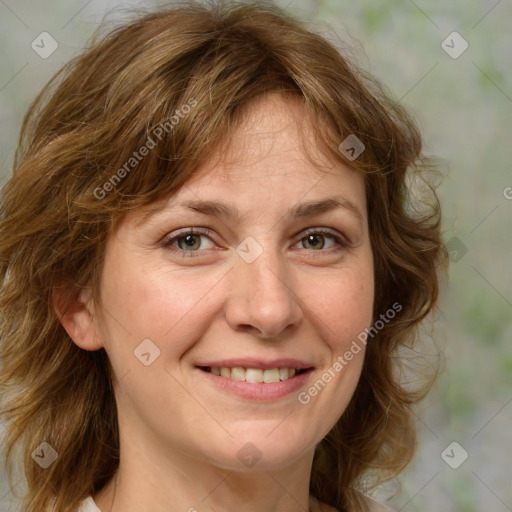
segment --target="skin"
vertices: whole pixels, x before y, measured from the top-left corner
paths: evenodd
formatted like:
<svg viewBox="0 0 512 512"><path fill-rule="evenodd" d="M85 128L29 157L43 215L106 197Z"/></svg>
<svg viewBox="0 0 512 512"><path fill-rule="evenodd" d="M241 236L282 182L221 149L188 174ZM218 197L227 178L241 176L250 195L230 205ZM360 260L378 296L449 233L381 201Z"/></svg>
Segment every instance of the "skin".
<svg viewBox="0 0 512 512"><path fill-rule="evenodd" d="M296 392L275 401L261 403L225 393L197 373L196 363L223 357L298 358L315 366L301 390L306 390L346 352L359 333L371 325L374 294L373 261L369 237L364 182L360 173L316 155L317 167L306 156L302 141L313 140L310 125L300 102L271 93L250 104L244 121L230 142L229 151L213 155L177 193L169 198L166 208L141 225L142 211L130 212L108 241L101 277L101 304L93 304L87 289L61 321L75 343L85 350L105 349L113 366L119 420L121 456L116 489L114 480L93 498L103 512L177 511L225 512L234 510L280 512L302 511L315 508L308 492L315 447L339 419L352 396L361 373L365 347L306 405L299 403ZM292 218L288 211L300 202L319 201L335 195L342 195L360 211L362 219L345 207L303 218ZM216 200L231 204L245 217L240 221L215 217L172 206L186 199ZM192 240L196 257L187 257L185 240L166 248L161 240L185 228L209 227L212 233ZM147 367L134 356L134 350L147 337L160 349L160 355ZM255 239L263 251L253 263L247 263L235 250L249 236ZM257 447L263 457L250 469L237 458L237 453L248 441ZM339 246L324 228L330 228L350 241L350 247ZM319 233L312 241L304 231L314 227Z"/></svg>

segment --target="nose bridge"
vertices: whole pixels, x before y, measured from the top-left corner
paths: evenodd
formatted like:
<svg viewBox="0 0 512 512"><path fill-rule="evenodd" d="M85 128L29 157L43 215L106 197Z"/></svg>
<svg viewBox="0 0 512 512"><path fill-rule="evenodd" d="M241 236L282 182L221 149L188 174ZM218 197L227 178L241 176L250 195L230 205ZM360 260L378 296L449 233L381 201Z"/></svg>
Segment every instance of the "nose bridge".
<svg viewBox="0 0 512 512"><path fill-rule="evenodd" d="M278 336L287 326L299 323L302 313L289 267L278 249L272 246L270 240L266 244L258 243L253 239L248 241L246 246L242 245L238 248L234 268L234 282L227 310L227 318L232 327L236 329L252 327L258 331L262 337L269 338Z"/></svg>

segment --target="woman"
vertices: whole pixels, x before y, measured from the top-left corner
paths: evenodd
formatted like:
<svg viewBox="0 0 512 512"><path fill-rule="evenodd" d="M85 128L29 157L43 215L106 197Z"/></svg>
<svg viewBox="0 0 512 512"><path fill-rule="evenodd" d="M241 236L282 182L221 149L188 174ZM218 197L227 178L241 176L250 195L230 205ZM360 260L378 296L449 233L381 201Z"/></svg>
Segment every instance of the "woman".
<svg viewBox="0 0 512 512"><path fill-rule="evenodd" d="M371 486L402 471L415 451L415 430L409 406L420 399L429 388L409 389L399 379L399 349L413 342L418 325L437 304L440 269L447 260L439 232L440 214L435 192L430 203L411 205L405 182L429 165L421 153L421 135L405 111L386 97L377 82L348 62L332 45L277 8L260 3L201 5L188 3L145 14L98 37L47 86L26 115L13 176L1 192L2 416L8 421L5 444L8 469L16 447L22 450L28 487L23 510L86 511L345 511L387 510L366 495Z"/></svg>

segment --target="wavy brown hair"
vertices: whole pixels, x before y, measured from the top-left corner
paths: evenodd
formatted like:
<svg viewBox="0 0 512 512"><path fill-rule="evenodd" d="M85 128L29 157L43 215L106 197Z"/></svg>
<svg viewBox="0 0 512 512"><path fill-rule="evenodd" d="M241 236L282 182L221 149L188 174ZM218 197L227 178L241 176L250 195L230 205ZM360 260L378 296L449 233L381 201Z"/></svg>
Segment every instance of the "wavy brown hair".
<svg viewBox="0 0 512 512"><path fill-rule="evenodd" d="M11 478L17 448L27 482L24 511L42 512L55 500L55 512L74 512L82 498L100 491L113 477L119 464L119 436L111 370L105 350L85 351L73 343L61 324L51 302L55 288L64 287L71 301L83 287L92 284L95 301L99 296L99 277L107 238L129 210L160 207L161 199L185 184L199 164L238 127L243 111L255 97L275 90L300 99L317 129L317 145L332 159L364 173L375 274L374 318L398 301L403 308L368 344L361 377L348 408L315 451L310 486L312 496L345 512L364 509L363 484L372 471L380 482L399 473L410 461L416 446L415 429L410 406L424 396L433 381L411 389L400 378L400 347L414 346L420 322L436 307L446 252L440 236L440 210L434 187L417 209L411 208L406 177L420 175L433 164L422 154L422 138L412 118L374 79L341 54L334 45L279 8L266 3L211 3L207 6L190 2L147 12L96 33L86 49L55 75L32 104L24 120L12 176L3 188L0 205L1 416L5 422L5 464ZM32 461L32 451L46 440L60 455L47 470ZM351 133L365 144L365 151L355 160L348 159L337 146ZM155 147L129 172L118 171L149 138L154 139ZM153 134L174 116L180 119L159 139Z"/></svg>

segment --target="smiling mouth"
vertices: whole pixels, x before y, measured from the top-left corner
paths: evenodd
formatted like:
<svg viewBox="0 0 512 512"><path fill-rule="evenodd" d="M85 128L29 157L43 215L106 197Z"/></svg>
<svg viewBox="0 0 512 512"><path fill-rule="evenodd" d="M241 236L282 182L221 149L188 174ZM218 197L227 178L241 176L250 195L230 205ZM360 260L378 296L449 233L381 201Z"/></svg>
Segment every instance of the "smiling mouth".
<svg viewBox="0 0 512 512"><path fill-rule="evenodd" d="M266 369L234 367L219 367L201 366L197 367L203 371L222 378L226 378L242 382L255 383L275 383L291 379L303 373L308 372L311 368L302 369L288 368L278 368Z"/></svg>

